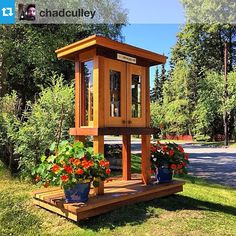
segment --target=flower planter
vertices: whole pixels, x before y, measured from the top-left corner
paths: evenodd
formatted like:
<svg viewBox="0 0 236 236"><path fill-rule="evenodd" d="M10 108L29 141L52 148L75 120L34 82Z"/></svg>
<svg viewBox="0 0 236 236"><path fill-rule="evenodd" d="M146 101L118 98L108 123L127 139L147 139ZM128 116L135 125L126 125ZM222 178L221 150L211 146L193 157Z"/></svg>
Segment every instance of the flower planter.
<svg viewBox="0 0 236 236"><path fill-rule="evenodd" d="M172 181L173 171L167 167L160 167L156 169L156 178L159 183L168 183Z"/></svg>
<svg viewBox="0 0 236 236"><path fill-rule="evenodd" d="M90 182L86 183L78 183L72 187L67 189L64 189L65 197L65 201L68 203L85 202L89 201L88 200L89 193L90 189Z"/></svg>

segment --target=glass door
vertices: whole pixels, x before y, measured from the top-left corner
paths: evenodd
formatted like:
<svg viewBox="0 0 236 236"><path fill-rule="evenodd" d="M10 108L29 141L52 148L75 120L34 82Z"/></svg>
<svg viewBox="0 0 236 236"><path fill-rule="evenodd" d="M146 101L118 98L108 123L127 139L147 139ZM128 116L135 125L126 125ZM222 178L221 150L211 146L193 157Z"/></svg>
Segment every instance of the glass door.
<svg viewBox="0 0 236 236"><path fill-rule="evenodd" d="M121 127L126 126L126 88L127 84L126 77L126 63L121 62L109 59L106 59L105 62L105 98L105 125L109 127Z"/></svg>
<svg viewBox="0 0 236 236"><path fill-rule="evenodd" d="M145 127L146 122L145 117L146 119L145 112L145 94L146 83L145 72L145 68L140 66L129 64L127 64L127 76L128 80L127 93L127 126L130 127Z"/></svg>

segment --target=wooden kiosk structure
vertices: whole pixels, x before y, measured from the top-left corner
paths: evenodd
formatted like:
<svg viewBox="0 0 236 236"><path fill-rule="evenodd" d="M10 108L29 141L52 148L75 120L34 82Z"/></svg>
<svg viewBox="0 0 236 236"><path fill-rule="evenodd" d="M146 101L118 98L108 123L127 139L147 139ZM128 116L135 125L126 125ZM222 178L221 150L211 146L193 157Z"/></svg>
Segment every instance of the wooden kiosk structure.
<svg viewBox="0 0 236 236"><path fill-rule="evenodd" d="M93 136L94 152L100 153L104 153L104 135L122 135L122 179L109 183L105 184L105 195L104 192L104 184L101 183L96 195L90 199L86 206L81 207L74 204L58 204L58 200L63 194L58 190L44 190L34 193L36 204L72 219L77 220L102 213L121 205L139 201L149 200L154 198L171 194L181 191L183 183L176 181L170 184L162 185L149 185L151 180L150 173L150 135L154 132L150 125L150 98L149 75L149 67L156 65L166 63L166 57L152 52L129 45L121 43L99 36L95 35L57 50L56 49L57 57L61 59L70 60L75 62L75 127L70 129L70 134L75 136L76 141L84 141L86 136ZM140 134L142 139L141 170L141 175L137 178L132 178L131 173L131 135Z"/></svg>

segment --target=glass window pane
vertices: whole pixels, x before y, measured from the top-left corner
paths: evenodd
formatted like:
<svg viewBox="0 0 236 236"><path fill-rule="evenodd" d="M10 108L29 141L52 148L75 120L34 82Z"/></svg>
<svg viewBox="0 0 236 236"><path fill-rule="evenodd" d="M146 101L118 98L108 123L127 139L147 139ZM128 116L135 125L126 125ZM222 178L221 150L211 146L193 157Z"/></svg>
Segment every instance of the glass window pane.
<svg viewBox="0 0 236 236"><path fill-rule="evenodd" d="M93 61L87 61L82 64L82 68L84 81L83 80L84 88L82 91L84 91L84 94L81 95L85 97L84 98L83 100L84 102L84 114L81 115L84 116L83 123L84 126L88 126L89 125L89 121L93 121Z"/></svg>
<svg viewBox="0 0 236 236"><path fill-rule="evenodd" d="M121 83L121 73L118 71L110 70L110 116L113 117L119 117L121 116L120 105L121 107L120 100L120 93L121 87L120 89Z"/></svg>
<svg viewBox="0 0 236 236"><path fill-rule="evenodd" d="M131 86L132 92L132 117L136 118L140 118L141 116L141 77L140 75L136 75L132 74L132 88Z"/></svg>

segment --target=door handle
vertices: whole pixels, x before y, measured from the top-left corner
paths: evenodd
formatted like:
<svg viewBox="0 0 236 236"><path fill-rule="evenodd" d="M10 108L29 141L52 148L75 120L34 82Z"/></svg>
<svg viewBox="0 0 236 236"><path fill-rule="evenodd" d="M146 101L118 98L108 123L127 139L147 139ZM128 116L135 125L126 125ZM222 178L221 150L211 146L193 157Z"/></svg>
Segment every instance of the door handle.
<svg viewBox="0 0 236 236"><path fill-rule="evenodd" d="M122 120L122 124L125 124L127 122L124 120Z"/></svg>
<svg viewBox="0 0 236 236"><path fill-rule="evenodd" d="M130 119L128 122L128 124L131 124L132 123Z"/></svg>

